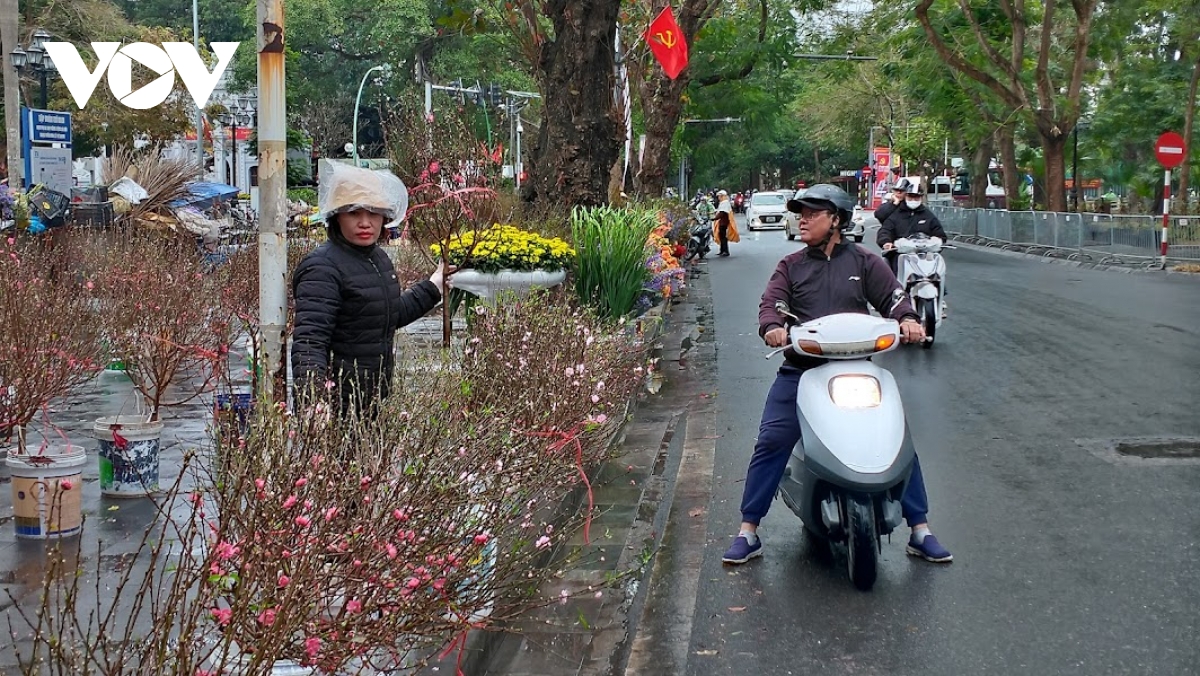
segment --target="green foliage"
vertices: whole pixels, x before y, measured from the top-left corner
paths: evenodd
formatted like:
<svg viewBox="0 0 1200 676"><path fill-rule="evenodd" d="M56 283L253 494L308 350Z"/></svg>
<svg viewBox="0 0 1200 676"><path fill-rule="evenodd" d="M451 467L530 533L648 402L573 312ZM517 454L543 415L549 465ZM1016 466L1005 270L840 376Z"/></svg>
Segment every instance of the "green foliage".
<svg viewBox="0 0 1200 676"><path fill-rule="evenodd" d="M309 187L302 187L298 188L291 188L286 191L288 201L303 201L310 205L317 205L317 193L316 189Z"/></svg>
<svg viewBox="0 0 1200 676"><path fill-rule="evenodd" d="M656 224L654 213L640 210L595 207L591 208L575 208L571 217L574 242L577 256L574 273L576 293L580 301L595 308L601 317L614 319L626 316L631 312L650 275L646 265L646 245L649 234Z"/></svg>

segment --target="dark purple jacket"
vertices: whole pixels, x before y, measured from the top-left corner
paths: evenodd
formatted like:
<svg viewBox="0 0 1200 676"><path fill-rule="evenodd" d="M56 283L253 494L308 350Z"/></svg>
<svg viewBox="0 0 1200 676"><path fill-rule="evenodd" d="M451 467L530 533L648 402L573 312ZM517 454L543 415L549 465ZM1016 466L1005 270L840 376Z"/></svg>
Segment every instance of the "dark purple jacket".
<svg viewBox="0 0 1200 676"><path fill-rule="evenodd" d="M771 329L785 327L784 319L774 309L775 302L784 300L802 322L838 313L849 312L866 314L868 302L883 316L899 320L908 317L919 319L897 279L881 257L854 244L843 242L835 245L829 258L821 250L810 247L789 254L780 261L770 279L760 302L759 319L759 333L762 337ZM821 364L827 360L800 355L790 348L784 352L787 363L800 368L808 368Z"/></svg>

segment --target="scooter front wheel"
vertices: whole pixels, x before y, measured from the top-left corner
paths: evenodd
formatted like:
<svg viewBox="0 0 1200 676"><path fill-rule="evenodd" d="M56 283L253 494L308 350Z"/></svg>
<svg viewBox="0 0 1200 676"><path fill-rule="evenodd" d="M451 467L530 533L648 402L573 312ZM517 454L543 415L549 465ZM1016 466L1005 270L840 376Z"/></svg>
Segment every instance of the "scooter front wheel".
<svg viewBox="0 0 1200 676"><path fill-rule="evenodd" d="M918 311L920 315L926 337L922 345L923 348L928 349L932 348L935 338L937 327L937 321L938 303L932 300L926 299L921 299L919 303Z"/></svg>
<svg viewBox="0 0 1200 676"><path fill-rule="evenodd" d="M851 581L859 590L868 591L872 589L877 577L879 546L876 523L873 505L869 499L852 497L846 499L848 538L848 570Z"/></svg>

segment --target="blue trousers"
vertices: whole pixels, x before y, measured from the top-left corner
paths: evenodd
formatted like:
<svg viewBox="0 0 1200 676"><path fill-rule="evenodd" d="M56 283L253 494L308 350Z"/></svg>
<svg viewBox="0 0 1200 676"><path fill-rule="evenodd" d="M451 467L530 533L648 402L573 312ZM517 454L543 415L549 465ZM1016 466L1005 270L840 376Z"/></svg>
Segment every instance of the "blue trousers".
<svg viewBox="0 0 1200 676"><path fill-rule="evenodd" d="M767 513L780 483L792 450L802 437L797 411L797 388L803 370L786 364L780 369L767 397L760 425L758 439L748 468L741 507L743 521L757 525ZM903 515L910 526L927 522L928 500L919 463L915 458L913 469L901 501Z"/></svg>

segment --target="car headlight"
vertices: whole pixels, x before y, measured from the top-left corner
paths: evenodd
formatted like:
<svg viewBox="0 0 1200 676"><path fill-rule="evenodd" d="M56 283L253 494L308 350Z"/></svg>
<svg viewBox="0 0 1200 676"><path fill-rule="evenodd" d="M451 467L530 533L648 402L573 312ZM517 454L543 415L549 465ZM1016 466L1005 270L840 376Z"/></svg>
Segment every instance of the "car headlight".
<svg viewBox="0 0 1200 676"><path fill-rule="evenodd" d="M843 375L832 378L829 384L830 397L834 404L840 408L853 409L871 408L879 406L881 402L881 388L877 379L867 375Z"/></svg>

